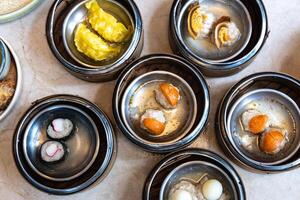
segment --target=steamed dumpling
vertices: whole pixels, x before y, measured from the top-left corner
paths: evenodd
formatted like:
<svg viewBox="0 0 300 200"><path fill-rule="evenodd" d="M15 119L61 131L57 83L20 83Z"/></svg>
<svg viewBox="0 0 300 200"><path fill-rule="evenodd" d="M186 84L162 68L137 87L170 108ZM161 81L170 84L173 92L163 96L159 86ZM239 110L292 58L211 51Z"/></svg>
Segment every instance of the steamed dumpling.
<svg viewBox="0 0 300 200"><path fill-rule="evenodd" d="M232 46L240 38L241 34L240 30L238 28L235 23L231 21L230 17L223 17L219 19L214 29L213 38L215 45L216 43L217 48Z"/></svg>
<svg viewBox="0 0 300 200"><path fill-rule="evenodd" d="M212 29L213 25L215 21L215 17L212 13L208 13L200 9L200 5L196 5L192 7L189 13L188 20L188 31L191 36L193 39L197 39L199 36L202 37L208 37Z"/></svg>
<svg viewBox="0 0 300 200"><path fill-rule="evenodd" d="M166 120L164 114L161 110L149 109L146 110L146 111L141 117L140 123L142 128L146 130L150 133L154 135L159 135L163 133L165 128L165 124Z"/></svg>
<svg viewBox="0 0 300 200"><path fill-rule="evenodd" d="M94 30L102 37L106 40L112 42L117 42L117 43L126 41L130 39L131 33L130 29L126 28L125 25L120 22L118 22L116 18L110 14L106 12L101 8L100 7L96 0L92 0L85 4L85 5L88 10L88 20Z"/></svg>
<svg viewBox="0 0 300 200"><path fill-rule="evenodd" d="M111 59L116 56L121 52L121 46L115 45L113 46L104 41L103 39L94 33L90 30L88 28L85 24L82 23L77 26L75 33L74 41L78 51L93 59L97 61L103 61L101 60Z"/></svg>
<svg viewBox="0 0 300 200"><path fill-rule="evenodd" d="M178 88L173 85L169 83L161 83L160 85L159 83L159 88L155 90L155 97L157 102L165 108L167 109L171 109L176 107L180 99L180 93Z"/></svg>
<svg viewBox="0 0 300 200"><path fill-rule="evenodd" d="M279 152L280 150L284 148L286 141L285 137L286 133L286 130L277 128L271 128L262 134L260 140L260 149L264 152L268 154L275 154Z"/></svg>
<svg viewBox="0 0 300 200"><path fill-rule="evenodd" d="M253 134L258 134L263 132L269 126L270 122L269 116L265 114L264 114L259 111L255 109L248 109L250 110L246 110L241 116L241 120L244 130L252 133Z"/></svg>

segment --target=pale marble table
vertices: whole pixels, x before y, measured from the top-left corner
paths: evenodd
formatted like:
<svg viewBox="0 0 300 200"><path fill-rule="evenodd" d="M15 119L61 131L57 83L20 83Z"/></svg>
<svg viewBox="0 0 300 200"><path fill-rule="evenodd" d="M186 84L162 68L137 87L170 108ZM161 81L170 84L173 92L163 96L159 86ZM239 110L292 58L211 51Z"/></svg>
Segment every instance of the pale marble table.
<svg viewBox="0 0 300 200"><path fill-rule="evenodd" d="M48 10L53 1L46 0L41 6L32 13L21 19L4 25L0 25L0 33L14 48L20 59L24 76L23 91L18 103L8 118L0 124L0 199L11 200L48 200L61 199L71 200L88 199L125 200L141 200L143 185L147 175L154 166L162 157L158 155L154 155L143 151L131 143L118 130L116 134L118 139L118 155L114 167L108 176L102 183L75 195L58 197L44 193L36 189L24 180L17 170L13 160L12 149L12 138L16 124L20 116L30 105L36 99L52 94L63 93L79 95L88 99L97 104L106 111L112 120L111 100L114 82L101 83L90 83L79 80L68 73L52 54L48 46L45 35L45 23ZM265 0L266 7L268 12L271 34L266 44L256 59L247 69L236 75L226 78L208 78L213 102L210 114L210 124L207 132L201 135L191 146L201 148L210 149L222 155L220 148L217 144L213 125L217 105L221 98L228 88L243 77L256 72L267 71L278 71L288 73L300 79L300 7L299 0ZM249 200L300 200L300 168L289 172L273 175L264 175L251 173L235 165L244 182ZM136 0L142 14L145 32L145 42L143 55L151 53L171 53L168 41L168 18L172 0ZM102 98L104 94L110 98Z"/></svg>

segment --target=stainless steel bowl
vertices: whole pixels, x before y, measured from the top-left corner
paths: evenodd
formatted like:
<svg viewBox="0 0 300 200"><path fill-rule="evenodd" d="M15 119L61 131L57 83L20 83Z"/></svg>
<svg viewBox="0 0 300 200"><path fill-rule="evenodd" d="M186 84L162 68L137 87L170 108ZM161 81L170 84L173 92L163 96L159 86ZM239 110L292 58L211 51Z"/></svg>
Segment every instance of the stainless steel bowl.
<svg viewBox="0 0 300 200"><path fill-rule="evenodd" d="M160 200L164 200L168 199L171 189L178 183L182 180L188 181L195 185L200 184L201 178L204 174L210 179L216 179L222 183L223 189L223 193L231 199L238 199L236 190L233 182L227 174L219 167L211 163L204 161L196 160L198 161L192 161L184 163L178 166L170 172L163 182L160 191Z"/></svg>
<svg viewBox="0 0 300 200"><path fill-rule="evenodd" d="M133 45L130 46L131 41L126 43L125 51L123 52L117 57L111 60L98 61L98 62L91 59L86 56L77 50L74 41L74 33L78 24L82 22L86 21L87 14L87 10L85 4L91 0L84 0L79 3L70 10L64 20L62 28L62 37L64 45L66 50L73 59L77 62L86 67L95 68L100 68L104 70L109 68L123 60L126 55L130 50L129 48ZM110 13L114 16L127 27L134 27L134 22L130 14L123 5L113 0L101 0L101 8Z"/></svg>
<svg viewBox="0 0 300 200"><path fill-rule="evenodd" d="M247 9L244 4L240 1L234 0L229 0L225 1L221 0L190 0L181 7L180 12L178 16L175 29L180 41L183 41L187 51L196 58L204 61L211 64L222 63L232 59L242 52L249 43L252 32L252 24L250 15ZM217 19L223 16L230 16L232 21L236 24L242 34L240 38L233 46L221 49L219 49L211 42L211 38L201 39L194 40L189 34L187 30L188 23L187 21L190 8L196 4L194 3L200 4L200 8L204 9L208 12L214 14Z"/></svg>
<svg viewBox="0 0 300 200"><path fill-rule="evenodd" d="M263 2L260 0L249 1L247 0L240 0L238 1L244 5L248 11L250 15L252 24L252 33L249 41L247 45L242 52L230 60L224 62L214 63L209 62L205 59L201 59L193 53L191 51L184 40L182 40L180 31L178 25L179 20L182 14L182 12L186 6L194 2L194 0L176 0L173 4L171 9L170 16L170 22L169 39L171 47L174 53L182 56L197 66L201 71L203 73L208 76L214 76L218 77L223 76L227 76L236 73L240 71L250 64L258 53L264 44L269 34L268 29L268 23L266 11Z"/></svg>
<svg viewBox="0 0 300 200"><path fill-rule="evenodd" d="M126 65L139 57L143 47L143 28L141 15L137 6L133 0L117 1L109 0L109 2L115 2L123 7L130 16L126 16L131 19L130 23L132 23L134 31L131 41L126 51L118 60L113 63L101 63L102 67L96 67L91 68L81 64L71 57L65 47L63 40L63 24L68 15L73 9L78 8L82 5L83 1L79 1L71 0L73 1L56 0L51 7L48 14L46 25L46 32L47 40L51 50L54 55L63 65L66 69L68 71L75 76L81 79L92 82L107 81L115 79L119 73ZM74 13L80 18L78 21L82 20L82 10ZM66 28L65 31L68 31L70 27L74 27L74 24L70 23ZM72 23L73 16L71 15L68 21ZM74 52L76 51L72 51L74 55Z"/></svg>
<svg viewBox="0 0 300 200"><path fill-rule="evenodd" d="M10 53L6 45L2 40L0 37L0 81L4 79L8 73L10 68L11 62L11 58Z"/></svg>
<svg viewBox="0 0 300 200"><path fill-rule="evenodd" d="M23 145L23 149L25 157L31 168L39 175L47 179L57 181L68 181L80 176L88 170L95 160L99 151L100 142L99 139L99 135L97 127L89 115L82 110L73 106L65 105L56 105L54 106L50 106L42 110L35 116L32 119L27 126L24 134ZM43 143L51 139L47 135L47 128L55 118L62 118L71 120L74 126L74 131L70 137L64 140L61 140L66 148L66 152L65 159L56 163L47 163L42 160L40 151Z"/></svg>
<svg viewBox="0 0 300 200"><path fill-rule="evenodd" d="M242 166L255 172L272 173L280 172L290 170L300 166L300 149L296 150L299 146L299 128L297 127L299 115L300 97L300 82L291 76L285 74L270 72L262 72L264 73L259 73L246 77L240 81L231 88L220 102L216 118L216 130L218 134L216 134L219 142L225 152ZM238 112L239 105L243 105L244 100L239 104L235 105L238 100L241 99L247 100L253 97L257 98L259 94L254 92L257 90L271 90L272 92L265 95L262 93L261 95L269 97L273 97L283 102L285 106L289 109L295 120L296 126L295 128L296 132L295 138L288 147L287 151L283 151L285 155L289 157L286 161L282 155L275 159L275 157L271 159L253 158L253 155L246 154L232 138L232 133L229 131L233 129L229 124L229 117L233 118L235 111L231 113L231 110L237 110ZM288 152L294 156L288 155ZM281 163L282 159L285 160ZM278 92L274 92L275 89Z"/></svg>
<svg viewBox="0 0 300 200"><path fill-rule="evenodd" d="M229 112L227 122L227 130L230 135L228 135L229 139L236 149L241 154L246 155L249 160L259 165L273 165L281 163L289 159L295 155L299 149L300 145L300 130L299 126L300 118L300 111L298 105L287 95L279 91L271 89L257 89L259 90L254 90L245 94L236 101ZM278 153L274 155L265 154L259 150L259 136L254 137L253 151L250 152L244 149L242 144L235 132L237 132L240 125L239 123L239 119L242 114L249 103L261 101L262 99L267 100L271 102L275 102L286 110L286 113L280 113L280 115L287 114L288 118L282 122L282 125L289 124L291 125L285 129L292 129L288 131L289 138L284 148ZM267 111L273 112L273 106L269 106ZM278 118L283 118L283 116L275 116Z"/></svg>
<svg viewBox="0 0 300 200"><path fill-rule="evenodd" d="M145 56L127 66L125 70L121 73L117 81L113 97L113 110L115 119L118 126L127 138L145 150L158 153L164 153L183 148L195 140L204 129L207 122L210 105L210 100L208 87L206 82L202 75L197 68L182 58L176 56L163 54L154 54L152 55ZM164 76L164 79L171 78L171 80L184 80L194 92L188 94L189 90L187 86L181 86L186 89L187 96L193 104L193 93L196 98L197 105L195 121L192 124L190 130L181 139L177 140L171 137L167 138L163 141L157 142L162 138L152 138L149 141L149 138L141 137L140 132L135 129L132 131L128 128L127 119L121 116L126 116L126 111L122 105L122 99L128 99L130 95L125 95L126 91L130 93L133 91L130 86L131 82L136 88L138 84L134 84L134 80L140 80L147 81L147 76L142 76L147 73L151 73L155 73L158 71L166 71L176 76ZM195 105L191 105L191 111L195 110ZM175 78L177 75L180 79ZM142 78L138 79L141 75ZM191 117L192 120L195 117Z"/></svg>
<svg viewBox="0 0 300 200"><path fill-rule="evenodd" d="M17 167L22 176L31 184L35 187L50 194L63 195L75 193L80 191L103 179L108 173L113 165L116 154L116 141L111 123L103 111L94 104L80 97L68 95L54 95L36 101L32 105L21 118L16 128L13 141L13 149L14 159ZM44 127L48 125L50 118L65 116L76 122L75 126L77 126L78 132L63 141L69 150L66 160L70 161L69 163L59 162L47 166L39 161L39 154L38 149L39 141L45 141L45 136ZM99 138L99 149L97 150L97 138ZM33 168L28 161L27 156L30 160ZM93 154L97 151L95 158ZM48 176L41 175L42 172ZM43 133L38 133L39 129ZM76 156L79 156L77 161Z"/></svg>
<svg viewBox="0 0 300 200"><path fill-rule="evenodd" d="M163 194L166 195L173 184L177 182L180 178L184 177L184 179L192 182L196 182L203 173L208 173L210 178L217 178L222 181L223 186L227 192L233 195L232 199L246 200L245 190L243 182L237 173L231 165L231 164L218 155L208 150L192 148L193 149L188 149L179 151L171 154L167 156L163 159L156 165L148 176L144 186L143 196L143 200L157 200L166 196L159 196Z"/></svg>
<svg viewBox="0 0 300 200"><path fill-rule="evenodd" d="M166 71L153 71L144 74L138 77L130 83L123 95L121 103L121 111L122 119L126 127L136 139L145 144L153 145L157 144L161 145L173 143L183 138L190 130L195 122L197 110L197 101L194 93L192 89L186 81L177 75ZM168 82L179 88L181 96L180 102L175 109L171 110L165 109L156 102L153 88L147 88L150 84ZM163 111L169 122L167 122L165 131L159 136L152 136L140 127L140 115L144 113L146 109L159 109ZM176 122L176 126L174 126L174 122Z"/></svg>
<svg viewBox="0 0 300 200"><path fill-rule="evenodd" d="M11 60L10 65L11 63L10 69L15 68L14 70L16 71L16 86L14 94L8 106L4 111L0 112L0 122L6 118L12 111L14 107L17 103L19 99L20 93L21 95L22 85L22 74L21 65L20 63L17 55L13 49L7 41L0 37L0 41L1 40L6 44L7 48L10 53L11 57Z"/></svg>

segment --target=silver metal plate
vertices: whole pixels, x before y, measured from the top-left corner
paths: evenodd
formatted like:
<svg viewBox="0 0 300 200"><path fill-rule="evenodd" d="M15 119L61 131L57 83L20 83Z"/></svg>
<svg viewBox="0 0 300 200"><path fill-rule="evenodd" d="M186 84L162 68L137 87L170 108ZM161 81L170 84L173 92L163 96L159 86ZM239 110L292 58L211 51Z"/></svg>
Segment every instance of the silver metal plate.
<svg viewBox="0 0 300 200"><path fill-rule="evenodd" d="M84 0L76 5L75 7L70 10L64 21L62 29L62 36L64 45L69 55L77 62L86 67L94 68L98 68L105 69L111 66L115 63L122 59L130 45L131 41L126 42L124 45L123 52L118 56L113 59L100 61L96 61L86 56L78 51L74 43L74 33L76 28L79 23L86 21L87 15L87 10L84 4L91 0ZM123 23L127 27L134 27L134 23L132 18L126 8L116 1L112 0L99 0L99 5L100 3L102 9L111 14L119 21Z"/></svg>
<svg viewBox="0 0 300 200"><path fill-rule="evenodd" d="M67 181L75 178L86 172L96 159L99 150L100 142L98 130L92 119L84 112L82 110L72 106L66 105L56 105L48 107L40 112L31 120L26 129L23 142L23 150L27 161L32 169L41 176L47 179L55 181ZM50 140L46 132L48 126L55 118L66 118L72 121L74 128L74 132L67 138L63 140L58 140L63 143L66 148L66 154L64 159L56 163L47 163L42 160L40 156L40 149L42 144L46 141Z"/></svg>
<svg viewBox="0 0 300 200"><path fill-rule="evenodd" d="M124 93L121 104L121 116L126 126L134 136L136 139L148 144L169 144L182 138L187 134L193 125L197 114L197 102L192 88L180 77L172 73L165 71L152 71L138 77L130 84ZM165 131L159 136L153 136L140 127L140 117L146 110L151 108L154 109L159 109L163 111L167 121ZM168 82L180 89L181 98L176 108L169 110L165 109L156 102L154 90L161 82Z"/></svg>
<svg viewBox="0 0 300 200"><path fill-rule="evenodd" d="M169 199L168 197L171 189L175 186L174 185L180 182L180 180L188 180L197 187L202 186L196 184L202 176L206 174L209 179L216 179L222 183L223 189L223 194L230 199L238 199L234 184L230 178L222 169L215 165L211 163L204 161L191 161L180 165L171 171L168 175L164 180L160 190L160 200L164 200Z"/></svg>
<svg viewBox="0 0 300 200"><path fill-rule="evenodd" d="M229 112L227 120L227 130L229 139L236 150L250 161L260 165L273 165L281 163L292 157L297 151L300 145L300 129L299 125L300 119L300 111L297 105L290 97L279 91L271 89L258 89L245 94L236 101ZM240 118L243 112L249 109L253 109L254 107L266 114L271 115L281 122L282 126L287 132L287 142L282 150L276 154L273 155L262 152L259 147L260 135L254 135L243 130Z"/></svg>
<svg viewBox="0 0 300 200"><path fill-rule="evenodd" d="M177 26L179 37L183 42L186 45L186 49L192 54L200 60L203 60L209 63L218 63L225 62L235 57L242 52L247 45L250 40L252 32L252 25L251 18L249 12L242 2L238 0L190 0L181 8L180 13L178 19ZM229 16L233 22L237 25L241 33L241 36L237 42L233 45L229 47L223 47L222 49L218 49L209 36L209 38L202 38L194 40L189 34L187 29L187 25L189 8L199 1L199 5L200 3L200 8L215 15L216 19L218 19L223 16Z"/></svg>

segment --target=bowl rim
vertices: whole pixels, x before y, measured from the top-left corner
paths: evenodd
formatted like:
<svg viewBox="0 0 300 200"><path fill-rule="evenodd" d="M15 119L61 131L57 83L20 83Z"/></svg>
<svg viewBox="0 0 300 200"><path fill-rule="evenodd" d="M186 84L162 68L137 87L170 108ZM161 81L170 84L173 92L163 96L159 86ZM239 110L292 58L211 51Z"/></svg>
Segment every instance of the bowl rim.
<svg viewBox="0 0 300 200"><path fill-rule="evenodd" d="M0 24L9 22L17 19L22 17L26 15L32 11L40 5L45 0L31 0L33 1L29 3L23 7L20 8L16 10L6 14L0 15Z"/></svg>
<svg viewBox="0 0 300 200"><path fill-rule="evenodd" d="M239 88L243 88L254 81L259 78L274 78L274 77L278 78L283 79L292 83L300 88L300 81L289 75L290 74L275 72L260 72L245 77L231 87L226 93L223 98L220 102L218 107L218 111L216 113L216 120L215 127L217 134L217 138L219 143L225 152L232 158L241 166L247 169L247 168L252 170L257 173L257 172L264 173L277 173L294 169L298 166L300 166L300 158L292 162L284 163L277 165L265 165L263 166L252 163L242 157L229 145L230 143L227 138L225 134L225 129L223 121L223 117L224 117L222 113L226 113L225 112L228 102L231 98L232 94L239 90Z"/></svg>
<svg viewBox="0 0 300 200"><path fill-rule="evenodd" d="M79 65L74 64L70 62L63 56L62 56L60 52L56 46L53 35L54 33L53 28L56 23L55 19L55 15L57 11L59 6L65 0L56 0L52 5L49 11L46 23L46 36L48 44L51 50L54 55L63 65L66 69L72 72L77 73L88 73L88 75L104 75L121 70L125 67L121 66L123 62L128 63L132 61L131 56L135 53L136 47L137 49L142 41L143 43L143 26L141 14L136 4L133 0L127 0L128 4L130 5L134 12L132 18L135 19L135 24L134 29L136 33L136 38L133 37L134 43L132 44L134 48L131 48L129 53L127 53L122 62L116 63L114 67L109 68L105 70L101 70L101 68L92 68L82 67Z"/></svg>
<svg viewBox="0 0 300 200"><path fill-rule="evenodd" d="M179 39L179 41L182 41L182 45L184 45L186 51L198 60L201 60L210 64L215 65L213 64L223 63L233 59L237 56L245 49L249 42L251 38L252 34L252 21L251 16L248 10L244 4L239 0L235 0L233 1L240 5L239 6L243 8L243 10L245 13L249 27L249 33L247 33L247 37L242 46L233 54L225 58L215 60L213 59L207 59L197 55L195 52L190 49L184 40L180 31L178 27L179 25L179 21L177 21L176 25L174 28ZM181 11L179 15L182 22L183 18L184 12L188 12L186 11L190 8L185 8L185 11ZM197 1L195 1L190 3L190 5L186 5L183 7L189 7Z"/></svg>
<svg viewBox="0 0 300 200"><path fill-rule="evenodd" d="M198 68L185 59L181 57L171 54L150 54L139 58L131 63L122 71L117 80L113 95L113 99L112 103L113 111L114 118L119 128L124 135L132 142L136 145L145 150L150 152L157 153L166 153L176 149L180 149L186 147L192 142L202 133L206 126L208 121L210 106L210 94L208 85L204 77ZM123 123L119 115L119 100L121 96L119 89L123 82L125 77L127 77L139 64L156 59L162 59L174 61L184 65L196 75L198 76L198 79L201 84L203 90L204 96L203 94L205 104L203 110L203 115L200 121L196 127L192 132L194 134L189 134L184 138L178 141L174 144L162 147L159 145L145 145L131 137Z"/></svg>
<svg viewBox="0 0 300 200"><path fill-rule="evenodd" d="M188 148L186 149L180 150L169 154L157 163L148 175L143 188L143 199L146 200L151 200L149 197L150 190L153 183L154 179L159 172L163 169L169 165L186 158L191 155L198 156L211 159L215 161L224 167L230 174L235 181L235 185L238 189L237 188L238 195L240 200L245 200L246 198L246 194L245 187L241 178L237 171L235 169L230 162L226 160L223 156L207 149L199 148Z"/></svg>
<svg viewBox="0 0 300 200"><path fill-rule="evenodd" d="M175 173L183 168L193 164L201 165L205 165L206 166L211 167L218 171L225 176L228 181L232 184L232 180L230 178L223 170L219 167L218 166L206 161L198 160L192 160L194 161L189 161L181 164L174 168L164 179L162 185L160 189L159 198L159 200L164 200L163 198L166 191L166 187L172 176L174 176ZM235 187L233 190L235 191ZM230 185L232 186L234 185Z"/></svg>
<svg viewBox="0 0 300 200"><path fill-rule="evenodd" d="M91 166L94 162L97 156L99 151L100 141L99 134L95 124L91 118L86 112L81 109L74 107L76 106L64 105L51 105L39 111L36 115L32 117L24 131L23 140L23 150L25 157L26 160L30 167L40 176L45 178L49 180L58 181L68 181L76 178L80 176L86 172ZM72 176L63 178L56 178L45 174L37 169L34 165L29 157L26 146L27 144L27 140L29 133L29 129L36 119L46 112L49 111L47 110L54 107L59 107L68 108L74 110L83 114L90 122L94 129L96 137L96 144L94 153L92 158L88 164L89 165L85 166L83 170ZM60 140L52 139L47 136L47 141L58 141L61 143L60 138ZM39 109L38 106L35 110L31 111L33 112L37 109Z"/></svg>
<svg viewBox="0 0 300 200"><path fill-rule="evenodd" d="M0 112L0 122L6 118L12 111L15 105L17 104L18 98L20 96L21 92L22 85L23 79L23 75L19 59L17 56L16 52L15 52L10 44L0 36L0 38L6 45L11 54L12 59L14 59L16 66L16 73L17 79L15 91L13 97L8 106L3 112Z"/></svg>
<svg viewBox="0 0 300 200"><path fill-rule="evenodd" d="M268 19L266 10L264 4L261 0L255 0L255 1L260 9L260 12L262 16L262 30L260 35L261 35L256 45L245 55L237 60L221 63L217 63L211 64L202 60L198 60L194 57L192 55L188 54L182 42L178 37L178 33L176 33L175 27L176 21L176 12L178 7L181 2L182 1L177 0L173 2L173 3L170 14L170 25L171 29L170 31L174 38L176 45L179 45L179 52L183 57L192 62L196 64L197 66L200 65L200 68L207 70L219 71L220 72L227 70L233 70L241 68L241 64L242 65L246 63L257 55L259 51L260 51L267 39L269 34L268 27Z"/></svg>
<svg viewBox="0 0 300 200"><path fill-rule="evenodd" d="M178 138L174 139L171 141L172 142L179 140L185 137L187 134L191 129L196 118L197 112L197 100L193 91L193 90L185 80L179 76L171 72L170 72L163 70L154 70L156 71L151 71L143 74L137 77L129 83L122 96L120 99L121 109L120 107L121 116L122 120L126 127L134 138L145 144L154 145L159 143L162 147L165 144L171 143L169 142L162 142L158 143L147 141L149 140L144 139L137 134L135 132L128 122L126 118L125 110L126 108L126 96L130 94L129 93L132 87L140 80L148 76L155 74L162 74L166 75L171 76L179 80L188 90L189 91L185 91L190 93L192 97L193 111L194 112L190 123L191 123L183 132Z"/></svg>
<svg viewBox="0 0 300 200"><path fill-rule="evenodd" d="M138 32L134 30L132 37L131 35L131 40L129 45L123 53L119 57L117 60L111 63L104 65L97 66L88 64L82 61L78 58L76 56L69 47L67 40L66 33L67 28L71 15L84 4L92 0L84 0L74 5L71 10L69 10L67 15L63 21L62 30L62 36L63 44L67 53L75 60L78 64L88 68L95 69L99 69L99 68L103 71L105 71L112 67L118 63L123 60L130 51L130 49L134 47L134 42L133 38L135 38ZM113 4L115 4L123 10L126 14L130 20L131 26L134 27L135 25L134 21L131 15L127 9L120 3L118 1L112 0L105 0Z"/></svg>
<svg viewBox="0 0 300 200"><path fill-rule="evenodd" d="M116 157L117 149L116 143L116 139L113 127L108 117L102 109L101 109L95 104L81 97L72 95L64 94L56 94L39 99L35 101L21 117L16 127L15 133L13 137L12 149L15 163L19 172L25 180L38 189L44 192L57 195L67 195L82 191L97 182L102 180L108 174L111 169ZM88 179L84 182L79 185L77 185L64 189L51 188L51 187L46 185L41 182L36 180L26 171L26 167L24 167L24 161L20 158L19 147L18 145L20 141L19 140L20 134L22 134L22 127L27 119L30 115L30 111L39 106L41 106L45 103L51 102L55 103L62 100L69 101L74 103L78 103L89 109L97 115L107 132L106 134L109 145L106 150L104 160L102 165L98 167L97 171ZM52 183L57 183L56 181Z"/></svg>
<svg viewBox="0 0 300 200"><path fill-rule="evenodd" d="M269 89L264 88L260 89L256 89L244 94L236 100L232 106L229 111L228 116L226 123L226 132L228 133L229 139L229 140L237 152L242 155L246 157L250 161L255 163L259 165L272 165L279 164L286 161L292 157L296 154L300 147L300 142L298 143L296 147L292 152L291 154L280 160L275 161L271 162L262 162L251 158L243 154L239 149L235 143L232 137L232 134L229 127L232 119L232 114L238 105L242 101L249 96L258 93L266 92L275 94L284 98L293 105L293 109L295 109L299 117L300 115L300 110L299 108L293 99L292 99L287 95L279 91L273 89Z"/></svg>

